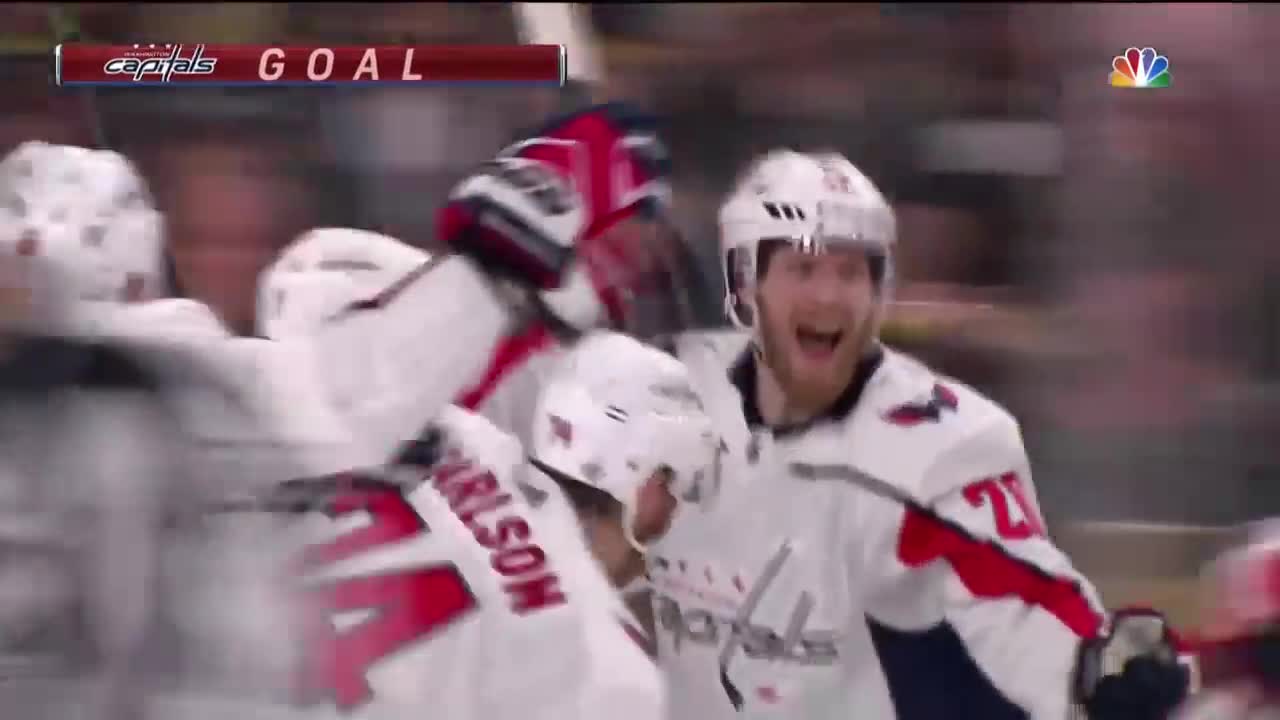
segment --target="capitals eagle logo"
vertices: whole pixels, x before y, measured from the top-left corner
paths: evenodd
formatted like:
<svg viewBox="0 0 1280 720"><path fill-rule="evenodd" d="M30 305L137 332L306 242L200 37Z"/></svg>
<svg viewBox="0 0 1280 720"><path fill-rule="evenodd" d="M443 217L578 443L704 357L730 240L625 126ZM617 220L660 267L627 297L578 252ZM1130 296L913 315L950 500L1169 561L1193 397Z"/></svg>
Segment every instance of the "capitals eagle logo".
<svg viewBox="0 0 1280 720"><path fill-rule="evenodd" d="M884 415L884 419L892 424L904 427L913 427L926 422L940 422L944 412L949 411L954 412L958 406L958 398L951 389L939 383L935 383L927 400L901 404L887 411Z"/></svg>

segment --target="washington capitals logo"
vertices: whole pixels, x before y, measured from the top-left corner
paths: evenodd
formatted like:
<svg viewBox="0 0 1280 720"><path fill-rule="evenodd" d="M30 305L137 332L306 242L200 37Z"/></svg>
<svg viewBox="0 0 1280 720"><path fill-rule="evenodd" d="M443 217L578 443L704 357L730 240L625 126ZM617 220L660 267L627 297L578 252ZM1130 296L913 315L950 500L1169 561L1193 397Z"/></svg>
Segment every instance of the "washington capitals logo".
<svg viewBox="0 0 1280 720"><path fill-rule="evenodd" d="M958 406L958 399L954 392L945 386L935 382L928 401L902 404L891 409L885 413L884 418L890 423L904 427L913 427L925 422L939 422L944 411L955 411Z"/></svg>

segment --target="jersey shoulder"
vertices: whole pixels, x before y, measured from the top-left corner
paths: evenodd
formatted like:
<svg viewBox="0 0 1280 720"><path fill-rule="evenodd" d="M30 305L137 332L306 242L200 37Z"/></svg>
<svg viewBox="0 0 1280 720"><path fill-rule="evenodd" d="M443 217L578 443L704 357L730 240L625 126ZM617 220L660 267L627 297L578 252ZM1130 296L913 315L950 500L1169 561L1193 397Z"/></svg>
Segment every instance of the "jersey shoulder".
<svg viewBox="0 0 1280 720"><path fill-rule="evenodd" d="M161 346L180 345L193 341L212 340L224 340L232 337L230 332L209 306L194 300L173 298L119 305L100 314L102 331L105 335L128 341Z"/></svg>
<svg viewBox="0 0 1280 720"><path fill-rule="evenodd" d="M750 345L750 332L733 328L689 331L670 337L669 351L692 368L694 367L713 366L726 371Z"/></svg>
<svg viewBox="0 0 1280 720"><path fill-rule="evenodd" d="M837 447L863 471L924 502L973 478L969 474L1007 471L1024 456L1018 423L1005 408L965 383L941 373L909 355L886 349L882 363L869 382L856 409L841 425L832 447ZM955 468L942 473L940 480L938 468Z"/></svg>

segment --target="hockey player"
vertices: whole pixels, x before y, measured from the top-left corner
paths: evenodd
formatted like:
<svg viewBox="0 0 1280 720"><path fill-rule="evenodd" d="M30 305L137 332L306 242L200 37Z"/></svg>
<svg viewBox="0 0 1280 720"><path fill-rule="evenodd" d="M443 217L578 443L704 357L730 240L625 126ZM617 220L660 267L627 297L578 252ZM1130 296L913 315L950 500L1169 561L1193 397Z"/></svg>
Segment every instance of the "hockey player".
<svg viewBox="0 0 1280 720"><path fill-rule="evenodd" d="M453 459L467 464L448 477L431 476L407 458L387 472L417 474L417 484L389 481L379 464L372 478L347 481L345 476L275 485L280 477L313 477L355 467L416 435L456 388L422 381L398 393L354 410L328 403L356 365L357 342L378 343L381 350L405 350L390 363L393 378L424 344L448 361L467 354L468 330L449 327L460 349L435 341L426 309L470 299L469 318L489 336L500 337L507 328L510 307L475 261L455 257L420 264L381 293L354 303L315 326L306 352L280 353L281 341L229 337L207 310L191 301L162 301L102 315L90 332L176 347L183 360L163 368L180 374L186 362L225 370L218 392L183 398L183 426L210 455L239 461L238 475L227 464L203 479L201 497L224 509L265 509L276 519L298 516L298 522L269 522L258 533L238 520L217 553L192 553L171 593L203 611L182 613L194 641L213 643L200 657L222 654L232 687L245 681L303 689L313 701L368 716L416 712L426 705L451 717L597 717L607 710L646 720L662 713L656 672L619 626L615 597L577 534L555 534L517 498L497 493L486 478L506 468L485 466L465 444L451 446ZM118 155L105 165L83 159L103 154L45 145L26 149L11 186L22 197L4 227L17 249L34 235L35 252L80 261L74 245L86 234L47 227L70 217L48 207L73 200L91 207L74 215L107 224L119 213L109 190L140 182ZM302 629L290 626L291 606L276 593L281 577L302 581L305 601L320 604ZM555 287L563 257L530 270L504 265L503 281ZM59 195L24 186L26 158L51 167L48 176L74 188ZM330 622L376 608L382 613L335 633ZM292 546L288 538L314 541L300 557L263 550ZM373 523L362 532L348 522L362 517ZM300 332L305 322L284 322L278 328ZM415 330L426 333L430 343L408 341ZM567 257L575 236L570 234L559 248ZM599 672L617 663L626 673ZM408 306L421 322L405 322ZM352 418L367 418L367 425L352 427ZM183 542L165 548L177 554ZM433 283L417 283L430 272ZM412 407L416 414L390 412Z"/></svg>
<svg viewBox="0 0 1280 720"><path fill-rule="evenodd" d="M840 155L780 150L761 157L741 178L719 213L729 313L742 332L684 335L677 351L693 371L727 445L722 494L702 512L684 513L660 545L653 581L662 655L677 711L698 717L773 716L837 717L856 707L870 718L1063 718L1077 699L1071 688L1083 647L1103 636L1105 616L1093 588L1052 544L1041 519L1017 423L1006 411L971 389L881 345L876 339L892 284L895 223L891 209L871 181ZM1125 663L1108 642L1087 651ZM1152 718L1172 706L1156 692ZM1125 648L1140 656L1163 650L1158 647ZM1086 674L1089 703L1099 679ZM1091 716L1106 716L1110 708L1090 706ZM1171 683L1180 682L1180 668L1170 667ZM1124 616L1116 624L1148 621Z"/></svg>
<svg viewBox="0 0 1280 720"><path fill-rule="evenodd" d="M638 640L636 625L594 562L571 515L532 508L518 482L528 471L520 443L480 416L451 405L438 412L419 442L409 443L391 466L387 488L405 487L410 504L446 509L452 521L433 523L431 532L440 546L450 542L489 549L481 556L465 547L443 553L443 558L477 558L481 564L469 567L456 560L464 578L494 578L498 586L484 595L473 585L479 604L509 597L511 621L509 642L539 653L536 670L525 655L501 653L489 668L495 677L529 677L499 692L486 683L452 683L440 699L461 714L513 714L518 707L522 715L587 717L615 704L631 717L644 718L663 713L662 692L655 670L634 645L618 647L619 639ZM311 341L317 328L381 285L378 277L400 277L423 257L386 237L336 228L310 232L283 253L266 275L259 314L265 332L276 341ZM613 342L586 342L578 358L589 363L626 363L636 375L665 379L669 365L650 366L667 356L621 337ZM373 399L396 389L383 384L377 357L368 357L359 387ZM465 655L465 649L453 649L469 637L460 633L456 638L442 637L441 657ZM491 623L502 620L505 609L479 606ZM653 426L647 415L636 411L635 433ZM545 687L546 696L531 696L527 688ZM288 489L292 498L307 485L298 482ZM557 677L577 677L580 681L567 687ZM572 601L579 618L563 607ZM347 398L335 398L341 407Z"/></svg>
<svg viewBox="0 0 1280 720"><path fill-rule="evenodd" d="M579 341L564 357L538 398L529 463L531 484L541 488L549 479L569 501L596 557L616 588L624 589L644 575L647 547L667 531L677 510L677 497L686 497L711 480L718 446L711 424L682 364L668 354L621 334L601 332Z"/></svg>
<svg viewBox="0 0 1280 720"><path fill-rule="evenodd" d="M872 718L1062 718L1081 700L1093 718L1162 717L1185 691L1187 680L1159 615L1122 612L1108 619L1092 588L1049 539L1041 519L1017 423L1007 412L975 391L879 344L876 337L893 281L894 218L887 203L868 179L839 155L777 151L759 160L735 188L720 215L728 310L740 331L682 335L675 344L725 441L720 492L704 492L649 554L660 643L676 717L837 717L856 710Z"/></svg>

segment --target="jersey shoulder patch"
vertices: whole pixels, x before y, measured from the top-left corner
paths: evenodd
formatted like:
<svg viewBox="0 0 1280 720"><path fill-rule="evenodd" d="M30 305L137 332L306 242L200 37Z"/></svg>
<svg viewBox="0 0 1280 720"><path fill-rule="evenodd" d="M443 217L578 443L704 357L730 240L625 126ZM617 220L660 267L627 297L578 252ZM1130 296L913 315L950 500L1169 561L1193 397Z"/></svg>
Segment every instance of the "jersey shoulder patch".
<svg viewBox="0 0 1280 720"><path fill-rule="evenodd" d="M926 474L945 456L960 452L980 437L986 447L994 436L1009 445L1020 443L1016 422L1005 409L966 384L937 372L910 356L887 350L883 365L870 382L857 409L839 428L838 436L822 439L820 447L829 447L843 456L838 461L896 487L899 491L923 500L934 493L924 486Z"/></svg>
<svg viewBox="0 0 1280 720"><path fill-rule="evenodd" d="M884 423L906 430L931 425L951 432L939 433L944 437L953 433L967 434L976 426L1014 421L1007 410L969 385L938 372L913 357L886 349L884 367L870 386L864 401L873 408Z"/></svg>

